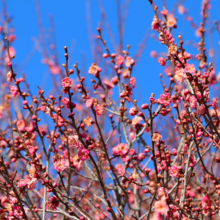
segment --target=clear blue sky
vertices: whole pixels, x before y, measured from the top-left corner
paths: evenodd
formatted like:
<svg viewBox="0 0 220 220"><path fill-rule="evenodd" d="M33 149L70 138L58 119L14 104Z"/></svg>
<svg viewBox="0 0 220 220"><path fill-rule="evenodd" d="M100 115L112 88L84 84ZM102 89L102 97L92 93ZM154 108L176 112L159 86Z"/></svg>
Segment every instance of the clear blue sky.
<svg viewBox="0 0 220 220"><path fill-rule="evenodd" d="M73 57L71 65L77 60L81 69L82 67L82 59L86 59L86 71L93 61L89 39L88 29L86 17L86 6L90 1L91 25L92 34L97 34L96 28L101 20L101 14L98 0L92 0L88 1L82 0L39 0L44 30L48 33L49 27L49 14L53 14L54 19L57 45L60 61L64 61L63 52L63 46L71 47L71 43L75 45ZM27 56L34 44L32 39L39 36L39 31L37 23L37 19L34 0L7 0L8 14L13 17L12 23L15 28L15 32L17 39L14 45L16 52L16 63L20 66L22 62ZM162 91L159 79L159 75L163 70L158 63L157 60L150 57L150 52L153 50L160 52L166 51L166 47L152 39L148 38L140 61L133 72L138 81L139 89L146 102L151 92L155 92L158 97ZM132 57L137 51L140 43L143 39L147 31L151 26L153 16L153 12L148 0L131 0L129 5L127 18L125 27L124 40L124 50L129 43L132 46L130 51ZM36 89L36 84L42 85L42 78L46 78L48 71L47 67L41 63L41 55L37 51L30 60L23 70L27 75L32 88ZM103 0L102 2L113 34L114 34L116 43L118 43L118 32L117 9L116 0ZM191 40L197 42L199 41L189 23L184 20L184 16L177 13L175 15L178 19L178 29L173 31L176 39L179 34L183 34L183 39ZM201 9L201 0L185 0L183 4L189 11L189 15L193 17L198 26L201 21L200 11ZM211 18L219 21L219 6L220 4L218 0L212 0ZM177 1L175 0L167 0L167 9L171 10ZM215 39L215 48L220 47L217 43L219 38L215 30L214 41ZM112 52L114 52L105 30L104 35ZM161 10L163 1L156 0L155 2ZM191 46L187 46L187 52L197 52ZM119 0L122 7L125 1ZM126 14L122 9L122 15ZM153 31L149 32L157 34Z"/></svg>

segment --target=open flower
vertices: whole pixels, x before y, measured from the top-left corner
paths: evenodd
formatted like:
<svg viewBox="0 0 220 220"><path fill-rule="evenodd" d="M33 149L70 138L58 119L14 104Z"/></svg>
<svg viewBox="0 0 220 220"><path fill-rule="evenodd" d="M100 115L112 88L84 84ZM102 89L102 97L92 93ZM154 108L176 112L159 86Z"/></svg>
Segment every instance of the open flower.
<svg viewBox="0 0 220 220"><path fill-rule="evenodd" d="M174 165L171 167L169 167L169 170L170 176L174 177L178 177L179 173L179 172L178 168Z"/></svg>
<svg viewBox="0 0 220 220"><path fill-rule="evenodd" d="M18 89L16 86L12 86L11 89L11 93L12 97L16 97L16 95L17 95L19 90Z"/></svg>
<svg viewBox="0 0 220 220"><path fill-rule="evenodd" d="M157 142L163 137L158 133L156 133L158 132L154 133L152 137L152 141Z"/></svg>
<svg viewBox="0 0 220 220"><path fill-rule="evenodd" d="M68 89L71 88L71 79L68 77L64 77L66 78L62 79L62 85L64 89Z"/></svg>
<svg viewBox="0 0 220 220"><path fill-rule="evenodd" d="M118 57L117 55L117 60L116 61L117 65L122 65L124 62L125 58L123 56L119 55Z"/></svg>
<svg viewBox="0 0 220 220"><path fill-rule="evenodd" d="M166 202L166 200L162 199L160 200L155 202L155 211L160 214L163 215L165 215L169 210L169 208Z"/></svg>
<svg viewBox="0 0 220 220"><path fill-rule="evenodd" d="M67 165L67 164L64 158L60 158L54 162L54 167L57 172L61 172L66 169Z"/></svg>
<svg viewBox="0 0 220 220"><path fill-rule="evenodd" d="M169 93L165 93L161 95L160 96L160 97L158 101L158 103L163 105L166 106L167 106L171 103L172 99Z"/></svg>
<svg viewBox="0 0 220 220"><path fill-rule="evenodd" d="M102 70L101 69L98 65L97 65L93 63L91 67L89 69L88 73L91 74L95 75Z"/></svg>
<svg viewBox="0 0 220 220"><path fill-rule="evenodd" d="M95 111L98 116L99 114L99 116L103 114L104 110L102 106L99 104L98 103L95 107Z"/></svg>
<svg viewBox="0 0 220 220"><path fill-rule="evenodd" d="M55 210L56 210L59 205L59 201L57 197L53 195L46 204L46 208L54 211Z"/></svg>
<svg viewBox="0 0 220 220"><path fill-rule="evenodd" d="M18 120L16 125L17 125L18 130L20 131L24 131L25 129L25 122L22 118L21 120Z"/></svg>

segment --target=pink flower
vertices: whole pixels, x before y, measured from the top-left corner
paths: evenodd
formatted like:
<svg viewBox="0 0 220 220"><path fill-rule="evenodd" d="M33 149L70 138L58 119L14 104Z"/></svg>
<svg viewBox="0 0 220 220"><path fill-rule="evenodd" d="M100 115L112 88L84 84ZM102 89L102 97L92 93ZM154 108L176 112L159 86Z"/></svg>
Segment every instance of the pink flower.
<svg viewBox="0 0 220 220"><path fill-rule="evenodd" d="M66 78L62 79L62 85L64 89L68 89L71 88L71 79L68 77L64 77Z"/></svg>
<svg viewBox="0 0 220 220"><path fill-rule="evenodd" d="M194 108L194 110L197 106L197 98L196 100L195 96L191 96L190 99L190 104L191 108Z"/></svg>
<svg viewBox="0 0 220 220"><path fill-rule="evenodd" d="M27 184L27 188L30 190L32 190L36 188L37 178L30 178L30 179Z"/></svg>
<svg viewBox="0 0 220 220"><path fill-rule="evenodd" d="M190 73L191 73L191 74L196 72L196 68L195 68L194 64L185 64L185 72Z"/></svg>
<svg viewBox="0 0 220 220"><path fill-rule="evenodd" d="M64 97L62 100L62 102L64 105L68 105L70 102L68 98Z"/></svg>
<svg viewBox="0 0 220 220"><path fill-rule="evenodd" d="M25 185L28 189L32 190L36 188L37 178L32 178L29 176L27 176L26 179L21 179L17 184L18 187L25 187Z"/></svg>
<svg viewBox="0 0 220 220"><path fill-rule="evenodd" d="M165 94L160 95L160 99L158 101L159 103L165 106L167 106L171 103L172 99L173 98L171 98L169 93L165 93Z"/></svg>
<svg viewBox="0 0 220 220"><path fill-rule="evenodd" d="M119 80L117 75L115 78L114 76L111 80L111 82L115 85L117 85Z"/></svg>
<svg viewBox="0 0 220 220"><path fill-rule="evenodd" d="M175 73L174 77L178 83L182 83L183 82L185 78L185 74L183 70L184 69L177 69L179 70L175 71Z"/></svg>
<svg viewBox="0 0 220 220"><path fill-rule="evenodd" d="M167 26L172 28L173 27L176 25L176 21L173 14L169 14L167 17Z"/></svg>
<svg viewBox="0 0 220 220"><path fill-rule="evenodd" d="M161 187L157 189L158 197L161 199L166 199L166 196L168 196L168 192L166 188L162 187Z"/></svg>
<svg viewBox="0 0 220 220"><path fill-rule="evenodd" d="M212 102L211 103L211 104L213 108L213 109L217 110L218 108L218 98L213 98Z"/></svg>
<svg viewBox="0 0 220 220"><path fill-rule="evenodd" d="M163 66L165 66L166 62L166 60L164 58L160 57L158 59L159 64Z"/></svg>
<svg viewBox="0 0 220 220"><path fill-rule="evenodd" d="M7 80L8 82L12 82L12 72L10 70L7 74Z"/></svg>
<svg viewBox="0 0 220 220"><path fill-rule="evenodd" d="M16 86L12 86L11 89L11 91L12 97L16 97L16 95L17 95L19 90L18 89Z"/></svg>
<svg viewBox="0 0 220 220"><path fill-rule="evenodd" d="M207 194L205 197L203 197L202 201L201 199L201 204L203 208L203 214L206 216L208 216L210 207L211 207L212 202L211 201L209 197L208 196Z"/></svg>
<svg viewBox="0 0 220 220"><path fill-rule="evenodd" d="M104 84L108 87L106 88L110 89L114 88L114 84L113 83L106 80L105 79Z"/></svg>
<svg viewBox="0 0 220 220"><path fill-rule="evenodd" d="M95 111L98 116L99 114L99 116L103 114L104 110L102 106L99 104L98 103L95 107Z"/></svg>
<svg viewBox="0 0 220 220"><path fill-rule="evenodd" d="M130 78L130 83L133 88L135 88L135 85L136 79L133 77Z"/></svg>
<svg viewBox="0 0 220 220"><path fill-rule="evenodd" d="M11 57L14 56L15 56L16 52L14 48L15 47L9 47L9 53ZM9 62L10 60L8 56L8 53L6 53L5 60L5 62Z"/></svg>
<svg viewBox="0 0 220 220"><path fill-rule="evenodd" d="M89 150L86 149L82 147L82 149L81 147L78 153L79 159L83 161L88 159L89 157Z"/></svg>
<svg viewBox="0 0 220 220"><path fill-rule="evenodd" d="M79 139L78 135L72 135L68 136L68 143L70 147L78 147L79 145L79 140L77 139Z"/></svg>
<svg viewBox="0 0 220 220"><path fill-rule="evenodd" d="M101 73L101 68L97 65L93 63L91 67L89 69L88 73L90 74L97 75L100 71Z"/></svg>
<svg viewBox="0 0 220 220"><path fill-rule="evenodd" d="M28 149L31 155L34 156L36 151L36 150L35 146L28 146Z"/></svg>
<svg viewBox="0 0 220 220"><path fill-rule="evenodd" d="M86 106L90 108L91 106L92 108L93 102L93 98L86 100Z"/></svg>
<svg viewBox="0 0 220 220"><path fill-rule="evenodd" d="M61 68L57 65L56 64L52 64L52 66L51 64L49 68L51 73L54 74L59 74L61 72Z"/></svg>
<svg viewBox="0 0 220 220"><path fill-rule="evenodd" d="M31 122L25 127L25 129L27 132L31 132L34 131L34 124L35 123Z"/></svg>
<svg viewBox="0 0 220 220"><path fill-rule="evenodd" d="M127 57L125 63L126 67L130 67L130 65L134 65L135 61L130 57Z"/></svg>
<svg viewBox="0 0 220 220"><path fill-rule="evenodd" d="M76 155L73 159L73 161L72 162L74 167L79 171L81 169L83 162L84 161L80 160L78 155Z"/></svg>
<svg viewBox="0 0 220 220"><path fill-rule="evenodd" d="M178 168L174 165L171 167L169 167L169 170L170 176L175 177L177 177L179 173L179 172Z"/></svg>
<svg viewBox="0 0 220 220"><path fill-rule="evenodd" d="M125 175L125 171L122 165L120 164L116 164L115 168L117 173L121 176L124 176Z"/></svg>
<svg viewBox="0 0 220 220"><path fill-rule="evenodd" d="M55 170L58 172L61 172L66 169L67 165L67 164L64 158L61 158L56 161L54 163Z"/></svg>
<svg viewBox="0 0 220 220"><path fill-rule="evenodd" d="M160 200L155 202L155 211L160 214L163 215L167 214L167 213L169 210L169 208L166 202L166 200L162 199Z"/></svg>
<svg viewBox="0 0 220 220"><path fill-rule="evenodd" d="M161 14L166 16L167 14L168 16L168 10L165 9L160 12Z"/></svg>
<svg viewBox="0 0 220 220"><path fill-rule="evenodd" d="M55 210L56 210L59 205L59 201L57 197L53 195L46 204L46 208L54 211Z"/></svg>
<svg viewBox="0 0 220 220"><path fill-rule="evenodd" d="M18 130L20 131L24 131L25 129L25 122L22 118L21 120L18 120L16 125L17 125Z"/></svg>
<svg viewBox="0 0 220 220"><path fill-rule="evenodd" d="M127 144L123 143L118 144L117 146L113 147L113 148L112 151L113 149L113 154L116 155L126 156L128 153L128 148Z"/></svg>
<svg viewBox="0 0 220 220"><path fill-rule="evenodd" d="M17 184L18 187L23 187L27 185L28 180L26 179L21 179Z"/></svg>
<svg viewBox="0 0 220 220"><path fill-rule="evenodd" d="M132 120L132 124L134 125L138 125L142 119L141 117L137 116L135 116Z"/></svg>
<svg viewBox="0 0 220 220"><path fill-rule="evenodd" d="M119 57L118 55L116 61L117 65L122 65L124 62L125 58L123 56L119 55Z"/></svg>
<svg viewBox="0 0 220 220"><path fill-rule="evenodd" d="M156 19L156 16L154 16L153 21L151 25L153 30L158 31L159 31L160 25L160 21L157 17Z"/></svg>
<svg viewBox="0 0 220 220"><path fill-rule="evenodd" d="M129 114L132 116L136 115L138 111L137 111L136 107L131 107L129 111Z"/></svg>
<svg viewBox="0 0 220 220"><path fill-rule="evenodd" d="M156 142L160 142L159 141L162 137L159 133L155 132L152 137L152 141Z"/></svg>

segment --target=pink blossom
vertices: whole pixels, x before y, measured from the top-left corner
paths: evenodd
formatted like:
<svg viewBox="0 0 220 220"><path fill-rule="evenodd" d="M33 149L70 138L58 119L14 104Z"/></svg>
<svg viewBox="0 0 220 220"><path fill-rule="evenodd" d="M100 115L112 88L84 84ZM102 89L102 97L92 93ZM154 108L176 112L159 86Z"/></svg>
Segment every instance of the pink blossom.
<svg viewBox="0 0 220 220"><path fill-rule="evenodd" d="M190 99L190 104L191 108L194 108L194 110L197 106L197 98L196 100L195 96L191 96Z"/></svg>
<svg viewBox="0 0 220 220"><path fill-rule="evenodd" d="M18 89L16 86L12 86L11 89L11 91L12 97L16 97L16 95L17 95L19 90Z"/></svg>
<svg viewBox="0 0 220 220"><path fill-rule="evenodd" d="M92 108L93 102L93 98L89 99L87 99L86 102L86 106L90 108L91 106Z"/></svg>
<svg viewBox="0 0 220 220"><path fill-rule="evenodd" d="M106 88L110 89L114 88L114 84L113 83L106 80L105 79L104 84L108 87Z"/></svg>
<svg viewBox="0 0 220 220"><path fill-rule="evenodd" d="M58 172L61 172L66 169L67 165L67 164L64 158L61 158L56 161L54 163L55 170Z"/></svg>
<svg viewBox="0 0 220 220"><path fill-rule="evenodd" d="M68 143L70 147L78 147L79 145L79 140L77 139L79 139L78 135L72 135L68 136Z"/></svg>
<svg viewBox="0 0 220 220"><path fill-rule="evenodd" d="M156 16L154 16L153 21L151 25L153 30L158 31L159 31L160 25L160 21L157 17L156 19Z"/></svg>
<svg viewBox="0 0 220 220"><path fill-rule="evenodd" d="M117 65L122 65L124 62L125 58L123 56L119 55L119 57L118 55L116 61Z"/></svg>
<svg viewBox="0 0 220 220"><path fill-rule="evenodd" d="M62 102L64 105L68 105L70 102L68 98L64 97L63 96Z"/></svg>
<svg viewBox="0 0 220 220"><path fill-rule="evenodd" d="M135 88L135 85L136 79L133 77L130 78L130 83L133 88Z"/></svg>
<svg viewBox="0 0 220 220"><path fill-rule="evenodd" d="M132 66L135 62L131 57L127 57L125 63L126 67L130 67L131 64Z"/></svg>
<svg viewBox="0 0 220 220"><path fill-rule="evenodd" d="M49 68L51 73L54 74L59 74L61 72L61 68L57 65L56 64L52 64L52 66L51 64Z"/></svg>
<svg viewBox="0 0 220 220"><path fill-rule="evenodd" d="M116 76L112 78L111 81L114 85L117 85L119 80L118 77L119 76Z"/></svg>
<svg viewBox="0 0 220 220"><path fill-rule="evenodd" d="M95 75L99 73L101 70L101 68L97 65L93 63L91 67L89 69L88 73L91 74Z"/></svg>
<svg viewBox="0 0 220 220"><path fill-rule="evenodd" d="M212 102L211 103L211 104L213 108L213 109L217 110L218 108L218 98L213 98Z"/></svg>
<svg viewBox="0 0 220 220"><path fill-rule="evenodd" d="M176 21L173 14L169 14L167 17L167 26L172 28L173 27L176 25Z"/></svg>
<svg viewBox="0 0 220 220"><path fill-rule="evenodd" d="M165 93L165 94L160 95L160 99L158 101L159 103L165 106L167 106L171 103L172 99L173 98L171 98L169 93Z"/></svg>
<svg viewBox="0 0 220 220"><path fill-rule="evenodd" d="M7 74L7 80L8 82L12 82L12 72L10 70Z"/></svg>
<svg viewBox="0 0 220 220"><path fill-rule="evenodd" d="M158 60L158 61L161 66L165 66L166 62L166 61L163 57L159 57Z"/></svg>
<svg viewBox="0 0 220 220"><path fill-rule="evenodd" d="M62 85L64 89L68 89L71 88L71 79L68 77L64 77L66 78L62 79Z"/></svg>
<svg viewBox="0 0 220 220"><path fill-rule="evenodd" d="M22 118L21 120L18 120L16 124L17 125L17 129L20 131L24 131L25 129L25 122Z"/></svg>
<svg viewBox="0 0 220 220"><path fill-rule="evenodd" d="M81 168L83 163L82 159L81 161L78 155L76 155L73 159L72 163L75 168L79 171Z"/></svg>
<svg viewBox="0 0 220 220"><path fill-rule="evenodd" d="M18 187L25 187L27 184L28 180L26 179L21 179L17 184Z"/></svg>
<svg viewBox="0 0 220 220"><path fill-rule="evenodd" d="M167 214L167 213L169 210L169 208L166 202L166 200L162 199L158 201L156 201L154 205L155 205L155 211L160 214L163 215Z"/></svg>
<svg viewBox="0 0 220 220"><path fill-rule="evenodd" d="M129 151L127 144L123 143L118 144L117 146L113 147L112 151L113 149L113 154L116 155L126 156L128 153L128 149Z"/></svg>
<svg viewBox="0 0 220 220"><path fill-rule="evenodd" d="M27 188L30 190L32 190L36 188L37 178L30 178L27 184Z"/></svg>
<svg viewBox="0 0 220 220"><path fill-rule="evenodd" d="M174 165L171 167L169 167L169 170L170 176L174 177L178 177L179 173L179 172L178 168Z"/></svg>
<svg viewBox="0 0 220 220"><path fill-rule="evenodd" d="M46 208L50 210L54 210L52 211L56 210L59 205L59 201L57 197L53 195L46 204Z"/></svg>
<svg viewBox="0 0 220 220"><path fill-rule="evenodd" d="M168 10L165 9L160 12L161 14L166 16L167 14L168 16Z"/></svg>
<svg viewBox="0 0 220 220"><path fill-rule="evenodd" d="M30 122L25 128L26 131L29 132L33 132L34 130L34 123L32 122Z"/></svg>
<svg viewBox="0 0 220 220"><path fill-rule="evenodd" d="M183 82L185 78L185 74L183 70L184 69L179 69L175 71L175 73L174 77L178 83L182 83Z"/></svg>
<svg viewBox="0 0 220 220"><path fill-rule="evenodd" d="M31 155L34 156L36 151L36 150L35 146L28 146L28 149Z"/></svg>
<svg viewBox="0 0 220 220"><path fill-rule="evenodd" d="M162 199L166 199L167 195L168 197L168 192L166 188L162 187L161 187L157 189L157 193L159 198Z"/></svg>
<svg viewBox="0 0 220 220"><path fill-rule="evenodd" d="M125 175L125 171L122 165L120 164L116 164L115 168L117 173L121 176L124 176Z"/></svg>
<svg viewBox="0 0 220 220"><path fill-rule="evenodd" d="M132 116L136 115L138 111L137 111L136 107L131 107L129 111L129 114Z"/></svg>
<svg viewBox="0 0 220 220"><path fill-rule="evenodd" d="M9 51L10 57L11 57L15 56L16 52L14 48L15 47L9 47ZM9 62L10 60L8 56L8 53L6 53L5 60L5 62Z"/></svg>
<svg viewBox="0 0 220 220"><path fill-rule="evenodd" d="M142 119L142 117L136 116L132 119L132 124L134 125L138 125Z"/></svg>
<svg viewBox="0 0 220 220"><path fill-rule="evenodd" d="M99 114L99 116L103 114L104 110L102 106L99 104L98 103L95 107L95 111L98 116Z"/></svg>
<svg viewBox="0 0 220 220"><path fill-rule="evenodd" d="M82 149L81 147L78 153L79 159L83 161L88 159L89 157L89 150L86 149L82 147Z"/></svg>
<svg viewBox="0 0 220 220"><path fill-rule="evenodd" d="M162 137L159 133L155 132L152 137L152 141L157 142L159 142L160 139L162 139Z"/></svg>
<svg viewBox="0 0 220 220"><path fill-rule="evenodd" d="M191 73L191 74L196 72L196 68L195 68L194 64L185 64L185 72L190 73Z"/></svg>

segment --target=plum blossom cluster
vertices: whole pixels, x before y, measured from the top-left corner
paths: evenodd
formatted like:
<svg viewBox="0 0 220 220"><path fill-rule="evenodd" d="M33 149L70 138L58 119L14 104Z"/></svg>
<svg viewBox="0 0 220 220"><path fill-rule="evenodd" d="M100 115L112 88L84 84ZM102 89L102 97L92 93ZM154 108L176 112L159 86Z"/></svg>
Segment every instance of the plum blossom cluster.
<svg viewBox="0 0 220 220"><path fill-rule="evenodd" d="M14 33L5 35L4 27L0 27L0 32L4 37L2 61L4 69L1 76L6 84L1 92L0 120L0 219L6 220L23 219L58 219L101 220L109 219L118 220L160 220L219 219L220 179L219 173L220 153L220 120L219 95L216 90L219 76L215 76L215 64L208 61L210 57L207 53L205 40L206 24L211 8L210 0L203 0L201 10L202 22L198 28L182 4L178 3L172 11L155 5L153 0L148 0L155 14L151 26L156 35L153 37L166 49L164 54L152 53L164 70L164 74L160 74L163 92L156 91L142 101L137 94L135 68L139 57L130 55L130 45L124 50L112 53L107 42L103 37L101 28L97 28L97 40L103 44L97 50L98 58L87 69L85 74L81 71L77 62L70 67L68 47L64 47L64 63L60 67L55 59L44 56L42 62L48 66L55 91L49 92L38 86L38 94L33 94L25 77L18 78L14 62L15 50L12 46L15 39ZM198 54L194 55L186 51L182 36L175 37L173 30L178 27L177 8L180 17L183 13L186 19L194 28L200 40L198 44ZM54 50L55 45L51 44L49 49ZM215 22L216 28L219 32L218 22Z"/></svg>

